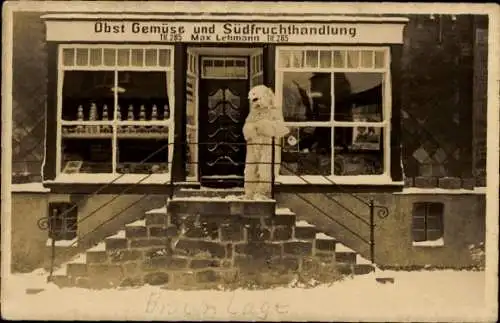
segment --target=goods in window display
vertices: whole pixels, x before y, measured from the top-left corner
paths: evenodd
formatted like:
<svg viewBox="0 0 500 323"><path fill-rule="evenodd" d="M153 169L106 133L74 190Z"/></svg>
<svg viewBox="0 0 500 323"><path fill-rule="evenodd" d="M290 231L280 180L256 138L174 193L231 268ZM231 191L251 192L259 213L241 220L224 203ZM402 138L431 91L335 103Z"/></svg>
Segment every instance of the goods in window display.
<svg viewBox="0 0 500 323"><path fill-rule="evenodd" d="M84 120L83 106L81 105L78 106L77 115L77 121L81 122L85 121ZM78 125L76 129L76 132L79 133L84 132L84 126L80 125Z"/></svg>
<svg viewBox="0 0 500 323"><path fill-rule="evenodd" d="M163 119L166 120L168 120L170 117L170 111L168 105L164 105L164 115Z"/></svg>
<svg viewBox="0 0 500 323"><path fill-rule="evenodd" d="M133 106L131 105L129 105L127 117L127 121L134 121L135 117L134 118L134 113ZM126 132L135 132L135 127L133 126L127 126L129 127L125 128Z"/></svg>

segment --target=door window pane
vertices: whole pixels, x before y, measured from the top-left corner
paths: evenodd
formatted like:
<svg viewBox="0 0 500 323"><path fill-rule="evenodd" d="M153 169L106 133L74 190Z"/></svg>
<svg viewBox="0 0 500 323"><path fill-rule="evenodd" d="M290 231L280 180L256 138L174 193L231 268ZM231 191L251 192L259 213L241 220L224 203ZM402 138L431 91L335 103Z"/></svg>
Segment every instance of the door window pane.
<svg viewBox="0 0 500 323"><path fill-rule="evenodd" d="M73 66L75 63L75 49L71 48L67 48L63 49L63 65L68 66Z"/></svg>

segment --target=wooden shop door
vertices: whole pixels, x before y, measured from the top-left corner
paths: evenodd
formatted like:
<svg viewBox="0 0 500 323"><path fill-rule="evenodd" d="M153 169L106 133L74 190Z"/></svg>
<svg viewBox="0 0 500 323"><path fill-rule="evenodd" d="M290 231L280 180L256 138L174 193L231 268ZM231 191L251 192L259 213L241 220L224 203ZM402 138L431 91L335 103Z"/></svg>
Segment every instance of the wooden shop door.
<svg viewBox="0 0 500 323"><path fill-rule="evenodd" d="M225 79L221 78L217 79L200 78L199 107L199 170L201 185L212 187L228 187L243 186L243 180L246 152L245 140L242 131L249 109L248 97L249 85L248 79Z"/></svg>

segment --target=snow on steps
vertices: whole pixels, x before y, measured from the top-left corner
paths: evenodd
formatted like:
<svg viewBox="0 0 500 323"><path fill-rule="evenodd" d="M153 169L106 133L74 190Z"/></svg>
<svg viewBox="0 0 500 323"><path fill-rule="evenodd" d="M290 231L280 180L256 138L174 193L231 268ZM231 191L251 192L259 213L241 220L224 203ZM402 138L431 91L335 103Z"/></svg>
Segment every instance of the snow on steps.
<svg viewBox="0 0 500 323"><path fill-rule="evenodd" d="M337 259L337 265L341 271L356 274L364 274L372 271L376 268L371 263L371 262L361 256L351 249L339 242L333 237L322 232L316 232L314 236L314 240L335 240L335 252ZM87 252L106 252L106 240L119 239L127 239L126 230L120 230L113 235L107 237L101 242L82 253L77 255L72 259L61 265L53 274L59 276L59 275L63 276L67 275L67 271L68 266L86 264L86 256ZM295 222L295 228L303 228L314 229L316 226L304 220L299 220ZM142 227L146 226L146 220L143 218L127 224L125 226L126 228L131 227ZM288 208L280 208L276 207L276 215L284 215L295 216L294 212ZM148 210L145 214L167 214L167 210L166 206L161 208Z"/></svg>

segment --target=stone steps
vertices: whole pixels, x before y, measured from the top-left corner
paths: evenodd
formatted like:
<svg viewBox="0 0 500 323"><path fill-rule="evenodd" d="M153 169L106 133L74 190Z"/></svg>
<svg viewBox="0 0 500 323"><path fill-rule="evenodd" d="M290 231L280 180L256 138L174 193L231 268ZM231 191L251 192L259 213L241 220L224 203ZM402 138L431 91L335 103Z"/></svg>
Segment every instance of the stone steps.
<svg viewBox="0 0 500 323"><path fill-rule="evenodd" d="M254 278L261 284L276 284L296 275L315 278L317 274L327 280L339 279L336 271L343 275L368 273L374 268L352 250L343 245L334 238L318 231L315 226L303 220L297 221L295 213L287 208L275 208L272 216L264 214L260 217L249 216L239 216L234 211L235 206L219 204L219 211L210 200L211 206L206 208L188 206L181 208L171 206L146 212L144 218L128 224L121 230L67 263L54 273L53 282L62 287L75 286L90 288L114 288L122 286L161 285L167 288L212 288L217 285L234 285ZM269 205L260 204L264 213L269 212ZM200 212L190 216L185 210ZM258 213L259 206L252 210Z"/></svg>

